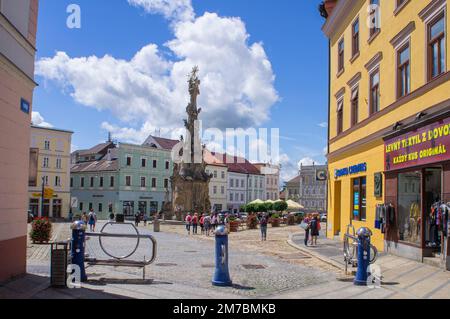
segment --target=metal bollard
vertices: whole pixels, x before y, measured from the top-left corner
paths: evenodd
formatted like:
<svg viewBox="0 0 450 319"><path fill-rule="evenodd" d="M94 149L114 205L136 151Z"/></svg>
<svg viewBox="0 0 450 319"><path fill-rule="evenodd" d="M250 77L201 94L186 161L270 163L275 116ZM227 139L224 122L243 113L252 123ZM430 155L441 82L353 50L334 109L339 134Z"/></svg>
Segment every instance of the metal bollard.
<svg viewBox="0 0 450 319"><path fill-rule="evenodd" d="M216 260L216 264L214 276L212 282L213 286L227 287L232 285L232 281L229 274L228 261L228 233L226 228L224 225L220 225L215 229L216 247L215 254Z"/></svg>
<svg viewBox="0 0 450 319"><path fill-rule="evenodd" d="M156 216L153 223L153 230L156 234L156 232L160 232L160 222L158 218Z"/></svg>
<svg viewBox="0 0 450 319"><path fill-rule="evenodd" d="M361 286L366 286L368 277L368 268L370 264L370 251L371 247L370 243L370 239L372 235L372 231L369 228L363 227L356 232L358 238L357 259L357 271L356 276L354 280L354 285Z"/></svg>
<svg viewBox="0 0 450 319"><path fill-rule="evenodd" d="M71 246L71 263L79 266L80 270L80 278L81 282L87 282L87 276L85 270L85 232L87 227L85 223L81 221L75 221L71 226L72 231Z"/></svg>

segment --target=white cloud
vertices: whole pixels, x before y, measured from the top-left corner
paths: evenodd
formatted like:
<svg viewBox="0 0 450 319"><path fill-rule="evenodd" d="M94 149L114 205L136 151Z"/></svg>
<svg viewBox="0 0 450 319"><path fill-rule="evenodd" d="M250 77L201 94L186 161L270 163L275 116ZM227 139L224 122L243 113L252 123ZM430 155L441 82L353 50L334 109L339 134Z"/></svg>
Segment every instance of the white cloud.
<svg viewBox="0 0 450 319"><path fill-rule="evenodd" d="M328 123L327 122L323 122L317 125L322 128L327 128L328 127Z"/></svg>
<svg viewBox="0 0 450 319"><path fill-rule="evenodd" d="M39 112L32 112L32 124L37 126L49 128L53 128L53 125L47 122L46 123L44 119Z"/></svg>
<svg viewBox="0 0 450 319"><path fill-rule="evenodd" d="M292 179L298 175L299 169L298 165L293 161L290 158L287 154L284 153L280 155L281 172L280 170L280 182L287 182Z"/></svg>
<svg viewBox="0 0 450 319"><path fill-rule="evenodd" d="M191 0L128 0L128 3L137 7L141 7L148 13L155 14L162 14L166 19L180 21L186 21L193 20L195 16Z"/></svg>
<svg viewBox="0 0 450 319"><path fill-rule="evenodd" d="M314 164L318 165L318 162L313 159L309 157L304 157L306 158L301 159L298 163L299 168L301 165L306 166L310 166Z"/></svg>
<svg viewBox="0 0 450 319"><path fill-rule="evenodd" d="M201 89L198 105L204 109L200 117L204 122L204 128L215 127L222 129L226 128L259 126L269 119L271 107L279 100L274 84L275 77L269 60L261 43L249 43L249 35L241 18L223 18L214 13L206 13L195 19L179 19L171 26L175 37L164 45L173 53L171 59L162 54L156 44L150 44L144 47L130 60L118 59L108 55L101 57L94 56L73 58L64 52L57 52L54 57L38 60L35 73L46 80L58 83L65 92L69 92L75 101L86 106L109 111L120 120L118 124L108 126L114 135L138 142L142 142L145 136L156 128L165 128L171 130L182 127L182 119L186 117L185 108L189 100L186 76L196 64L200 67ZM168 18L183 12L189 12L192 7L190 1L148 0L128 0L131 4L141 6L151 13L161 13Z"/></svg>

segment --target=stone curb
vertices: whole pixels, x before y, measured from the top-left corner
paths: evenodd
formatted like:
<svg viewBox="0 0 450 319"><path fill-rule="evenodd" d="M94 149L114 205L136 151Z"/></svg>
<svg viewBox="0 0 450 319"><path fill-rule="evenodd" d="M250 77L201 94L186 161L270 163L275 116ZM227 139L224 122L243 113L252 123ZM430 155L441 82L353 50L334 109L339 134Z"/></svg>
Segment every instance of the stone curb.
<svg viewBox="0 0 450 319"><path fill-rule="evenodd" d="M303 253L310 256L318 259L342 271L344 271L344 266L329 258L325 257L319 253L313 252L309 250L294 243L292 239L293 236L301 233L290 233L287 242L290 246L299 250Z"/></svg>

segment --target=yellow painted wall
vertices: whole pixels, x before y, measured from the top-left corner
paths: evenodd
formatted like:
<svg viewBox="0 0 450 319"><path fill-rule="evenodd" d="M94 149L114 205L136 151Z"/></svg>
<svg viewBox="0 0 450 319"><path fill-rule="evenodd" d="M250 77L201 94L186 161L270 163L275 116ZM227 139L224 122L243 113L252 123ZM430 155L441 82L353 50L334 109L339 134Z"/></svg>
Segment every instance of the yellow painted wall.
<svg viewBox="0 0 450 319"><path fill-rule="evenodd" d="M395 0L381 2L381 33L369 44L369 29L366 23L369 14L367 10L370 0L358 0L349 12L340 28L336 28L331 36L331 68L330 139L336 138L337 132L337 103L335 96L344 86L344 121L343 126L344 132L350 128L351 115L350 108L351 89L346 83L361 71L361 78L359 82L359 123L369 117L369 74L365 66L378 52L382 51L383 57L380 63L380 108L384 109L397 101L396 92L396 52L390 41L412 21L415 21L415 29L411 34L410 48L411 52L411 93L427 84L426 55L427 51L426 36L426 25L418 15L432 0L411 1L394 17ZM384 148L382 138L376 141L354 149L340 155L329 158L330 185L328 187L328 200L329 224L328 235L331 239L337 232L337 224L340 224L340 234L342 239L350 220L352 200L351 178L362 176L367 176L367 222L353 222L354 227L366 226L374 231L373 241L378 249L383 249L383 237L380 231L374 229L375 206L383 202L384 198L374 199L374 173L384 172ZM372 121L344 137L330 143L330 153L353 144L360 139L377 132L419 112L440 102L450 99L450 81L447 81L425 94ZM341 178L341 210L340 223L335 218L335 189L334 170L351 166L365 162L369 165L367 173ZM351 62L352 49L352 24L359 15L360 31L360 55L355 61ZM345 45L344 73L337 77L338 42L344 37ZM449 71L450 59L449 49L450 23L450 18L447 10L446 16L447 40L446 70ZM383 194L385 189L383 184Z"/></svg>
<svg viewBox="0 0 450 319"><path fill-rule="evenodd" d="M72 133L63 131L31 127L31 148L39 148L37 183L37 187L29 187L29 198L37 198L32 195L41 191L42 187L42 176L48 176L48 187L53 189L56 195L55 199L62 199L62 208L61 217L67 217L70 207L70 163L71 137ZM49 168L43 168L44 159L45 157L49 158ZM55 186L55 176L59 176L61 181L59 187ZM61 158L61 168L56 168L56 160ZM50 150L45 149L45 141L50 141ZM52 209L52 202L50 202L50 213Z"/></svg>

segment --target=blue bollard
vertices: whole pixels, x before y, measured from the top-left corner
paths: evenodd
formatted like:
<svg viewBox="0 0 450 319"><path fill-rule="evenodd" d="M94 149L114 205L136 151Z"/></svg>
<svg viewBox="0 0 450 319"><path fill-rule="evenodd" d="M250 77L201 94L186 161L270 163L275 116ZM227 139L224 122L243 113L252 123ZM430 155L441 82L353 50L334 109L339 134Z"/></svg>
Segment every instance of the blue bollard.
<svg viewBox="0 0 450 319"><path fill-rule="evenodd" d="M225 287L232 286L232 281L229 274L228 261L228 236L226 227L223 225L219 225L215 231L216 245L215 255L216 259L216 264L214 276L212 283L215 286Z"/></svg>
<svg viewBox="0 0 450 319"><path fill-rule="evenodd" d="M78 265L80 269L80 277L81 282L87 282L87 276L85 270L85 232L87 227L85 223L81 221L75 221L71 226L72 231L71 246L71 256L72 264Z"/></svg>
<svg viewBox="0 0 450 319"><path fill-rule="evenodd" d="M370 229L363 227L357 231L358 240L357 261L357 271L356 276L354 280L354 285L361 286L367 286L368 272L368 268L370 264L370 240L372 233Z"/></svg>

